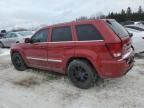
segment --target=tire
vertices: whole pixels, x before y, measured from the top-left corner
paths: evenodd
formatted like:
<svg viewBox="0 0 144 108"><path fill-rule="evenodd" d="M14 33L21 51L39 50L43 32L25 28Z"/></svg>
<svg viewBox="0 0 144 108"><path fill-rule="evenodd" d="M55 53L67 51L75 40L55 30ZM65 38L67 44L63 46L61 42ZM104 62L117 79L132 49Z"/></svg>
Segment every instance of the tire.
<svg viewBox="0 0 144 108"><path fill-rule="evenodd" d="M19 53L13 53L12 56L12 62L14 66L17 70L22 71L26 70L27 68L26 64L25 64L23 59Z"/></svg>
<svg viewBox="0 0 144 108"><path fill-rule="evenodd" d="M4 46L2 42L0 42L0 48L4 48Z"/></svg>
<svg viewBox="0 0 144 108"><path fill-rule="evenodd" d="M84 60L75 60L71 62L68 67L68 77L71 82L76 86L79 88L83 89L87 89L93 86L94 86L96 79L98 78L95 71L94 70L88 62Z"/></svg>

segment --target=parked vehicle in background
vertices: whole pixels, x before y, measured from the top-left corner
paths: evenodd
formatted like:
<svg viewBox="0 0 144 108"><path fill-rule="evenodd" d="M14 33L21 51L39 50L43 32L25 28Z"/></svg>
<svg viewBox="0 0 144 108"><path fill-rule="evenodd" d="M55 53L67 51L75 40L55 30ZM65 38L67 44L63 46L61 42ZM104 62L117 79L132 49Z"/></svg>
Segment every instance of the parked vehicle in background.
<svg viewBox="0 0 144 108"><path fill-rule="evenodd" d="M141 25L144 26L144 21L138 21L133 24L137 25Z"/></svg>
<svg viewBox="0 0 144 108"><path fill-rule="evenodd" d="M120 24L124 26L127 25L131 25L135 23L134 21L123 21L125 22L120 22Z"/></svg>
<svg viewBox="0 0 144 108"><path fill-rule="evenodd" d="M144 21L142 21L141 22L144 26Z"/></svg>
<svg viewBox="0 0 144 108"><path fill-rule="evenodd" d="M139 53L144 52L144 31L141 31L129 28L126 28L128 31L129 32L133 34L132 41L134 42L132 43L135 50L135 53Z"/></svg>
<svg viewBox="0 0 144 108"><path fill-rule="evenodd" d="M0 39L0 46L1 48L6 47L10 47L15 44L18 43L23 43L25 39L26 38L30 38L32 36L32 32L30 31L20 31L18 32L8 32L4 37Z"/></svg>
<svg viewBox="0 0 144 108"><path fill-rule="evenodd" d="M7 31L5 30L1 30L0 35L0 39L4 37Z"/></svg>
<svg viewBox="0 0 144 108"><path fill-rule="evenodd" d="M0 39L6 36L4 35L7 33L0 33Z"/></svg>
<svg viewBox="0 0 144 108"><path fill-rule="evenodd" d="M142 26L138 25L125 25L126 28L129 28L134 29L140 31L144 31L144 26L140 25Z"/></svg>
<svg viewBox="0 0 144 108"><path fill-rule="evenodd" d="M80 87L78 88L86 89L94 85L95 81L99 78L115 78L120 77L124 75L133 67L134 61L134 55L131 42L131 38L125 28L118 23L114 20L89 20L87 21L83 21L66 23L45 27L36 32L32 37L25 40L25 43L17 44L11 48L11 54L12 62L16 69L22 71L29 67L33 67L43 69L50 70L64 74L67 74L69 78L75 86Z"/></svg>

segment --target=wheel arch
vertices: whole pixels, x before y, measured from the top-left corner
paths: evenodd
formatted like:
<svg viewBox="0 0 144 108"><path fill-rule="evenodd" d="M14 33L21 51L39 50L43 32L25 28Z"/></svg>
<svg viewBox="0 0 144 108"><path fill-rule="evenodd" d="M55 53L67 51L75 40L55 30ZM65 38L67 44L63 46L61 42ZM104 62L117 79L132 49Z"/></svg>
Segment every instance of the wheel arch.
<svg viewBox="0 0 144 108"><path fill-rule="evenodd" d="M21 54L20 51L16 50L11 50L11 55L15 53L17 53Z"/></svg>
<svg viewBox="0 0 144 108"><path fill-rule="evenodd" d="M11 56L12 58L12 54L15 53L19 53L23 59L27 66L28 64L28 62L26 60L24 55L22 51L18 49L12 49L11 52Z"/></svg>
<svg viewBox="0 0 144 108"><path fill-rule="evenodd" d="M65 74L67 74L67 70L70 63L75 60L81 60L85 61L89 64L91 64L89 65L93 68L97 75L99 75L97 69L97 67L96 69L93 63L90 59L83 57L72 57L70 58L69 58L66 64L65 69Z"/></svg>

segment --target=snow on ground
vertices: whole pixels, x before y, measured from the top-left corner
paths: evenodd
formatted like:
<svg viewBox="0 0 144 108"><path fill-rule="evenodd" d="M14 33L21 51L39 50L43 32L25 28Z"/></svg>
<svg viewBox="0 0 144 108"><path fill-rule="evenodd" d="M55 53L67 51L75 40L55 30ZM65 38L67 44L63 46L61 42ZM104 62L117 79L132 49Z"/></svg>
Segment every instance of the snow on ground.
<svg viewBox="0 0 144 108"><path fill-rule="evenodd" d="M10 50L8 49L0 49L0 56L9 55L10 55Z"/></svg>
<svg viewBox="0 0 144 108"><path fill-rule="evenodd" d="M57 74L53 74L47 71L45 71L34 69L29 69L23 72L20 72L14 69L11 63L9 55L2 55L4 56L0 56L0 108L144 108L144 58L137 58L136 61L134 68L125 76L121 78L115 79L110 79L102 81L99 81L93 88L86 90L82 90L77 88L70 83L64 76Z"/></svg>

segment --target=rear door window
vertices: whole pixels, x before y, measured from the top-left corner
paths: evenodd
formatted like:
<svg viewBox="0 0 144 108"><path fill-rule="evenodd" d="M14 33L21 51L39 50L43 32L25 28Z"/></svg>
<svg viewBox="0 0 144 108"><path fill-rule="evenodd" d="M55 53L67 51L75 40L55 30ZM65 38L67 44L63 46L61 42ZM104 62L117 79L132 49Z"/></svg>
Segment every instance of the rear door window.
<svg viewBox="0 0 144 108"><path fill-rule="evenodd" d="M57 28L53 28L52 35L52 42L65 41L72 41L71 27L59 27Z"/></svg>
<svg viewBox="0 0 144 108"><path fill-rule="evenodd" d="M125 28L117 22L115 21L111 21L107 20L107 22L108 26L112 29L112 31L116 34L121 38L130 36L129 35L129 34Z"/></svg>
<svg viewBox="0 0 144 108"><path fill-rule="evenodd" d="M77 36L79 41L95 40L103 40L102 36L101 35L97 29L92 25L90 24L85 24L87 25L83 24L85 25L80 25L76 26Z"/></svg>

